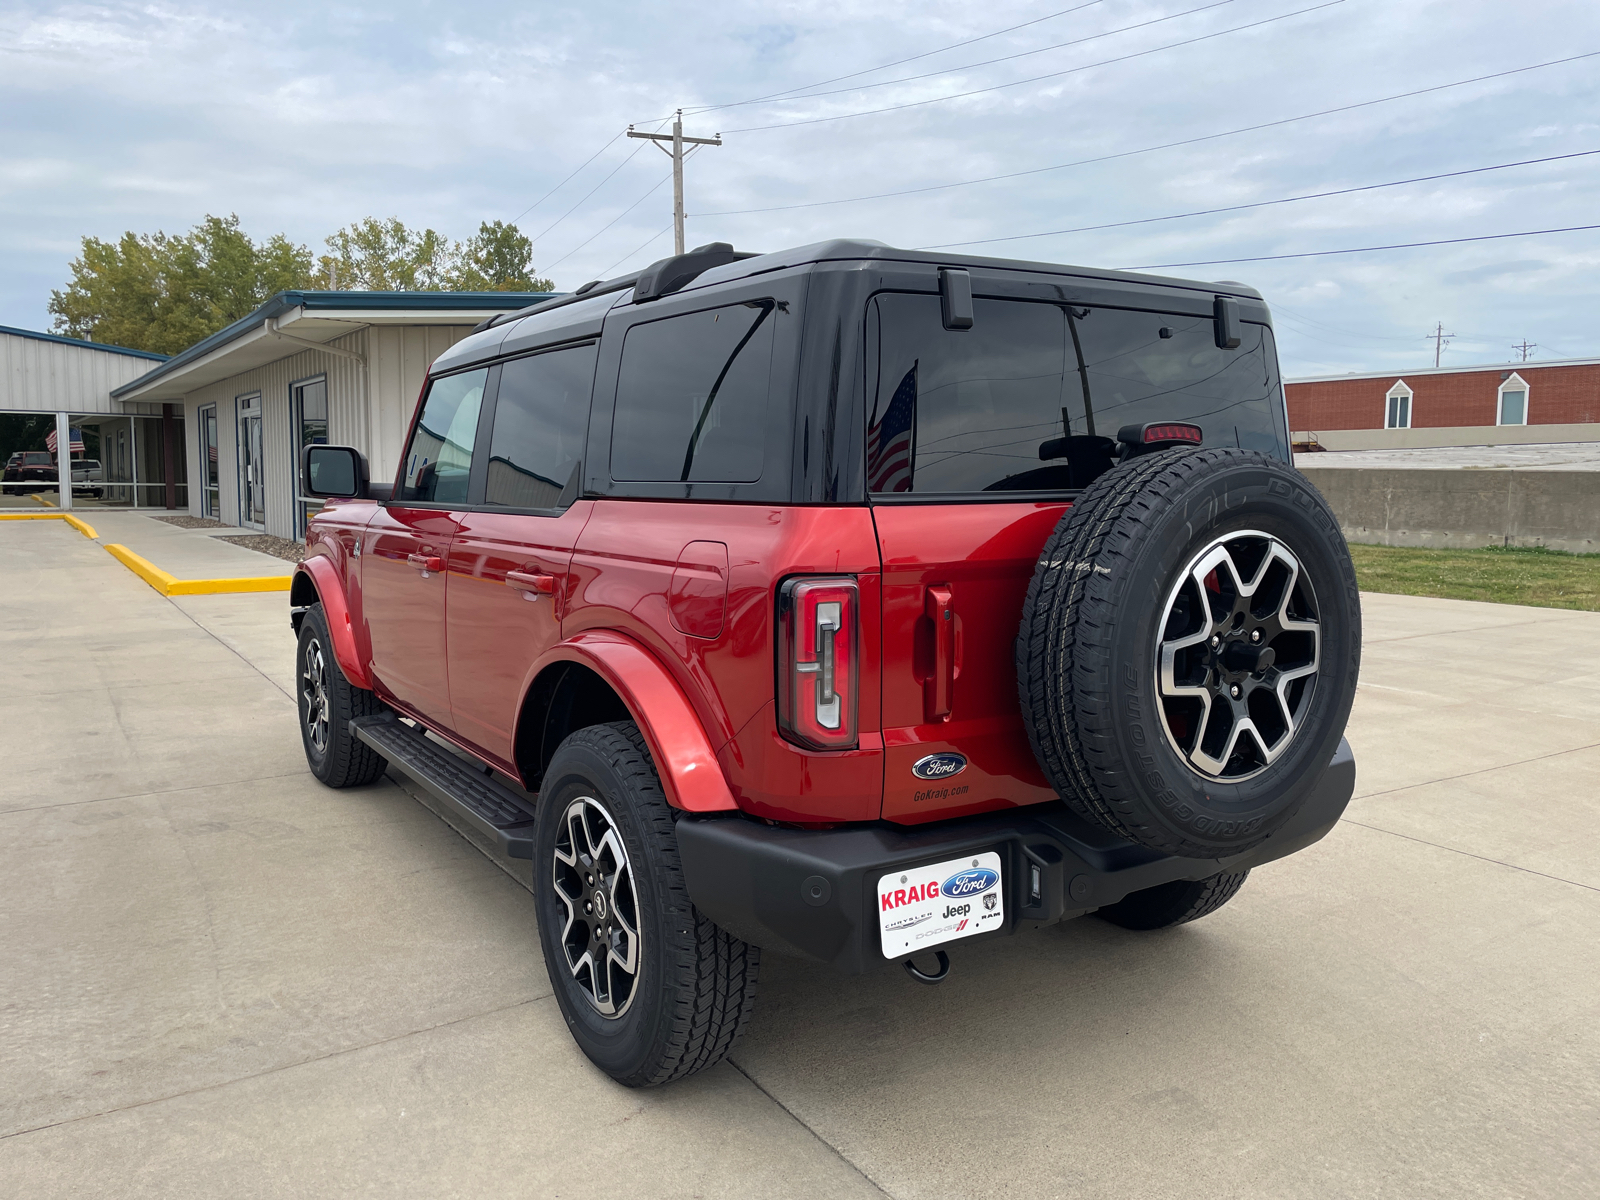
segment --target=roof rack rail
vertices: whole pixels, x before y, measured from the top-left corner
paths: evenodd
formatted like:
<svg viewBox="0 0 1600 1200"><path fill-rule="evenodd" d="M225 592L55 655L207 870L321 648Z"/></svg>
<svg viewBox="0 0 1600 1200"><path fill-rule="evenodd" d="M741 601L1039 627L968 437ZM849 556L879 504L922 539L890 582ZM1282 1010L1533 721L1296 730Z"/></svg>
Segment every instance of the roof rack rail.
<svg viewBox="0 0 1600 1200"><path fill-rule="evenodd" d="M498 314L480 323L472 329L471 333L475 334L511 321L533 314L572 304L599 295L621 291L634 286L641 273L636 272L607 281L592 281L571 294L545 301L520 309Z"/></svg>
<svg viewBox="0 0 1600 1200"><path fill-rule="evenodd" d="M757 256L755 252L736 252L729 242L713 242L685 253L660 260L639 272L635 288L635 303L644 303L681 289L707 270Z"/></svg>

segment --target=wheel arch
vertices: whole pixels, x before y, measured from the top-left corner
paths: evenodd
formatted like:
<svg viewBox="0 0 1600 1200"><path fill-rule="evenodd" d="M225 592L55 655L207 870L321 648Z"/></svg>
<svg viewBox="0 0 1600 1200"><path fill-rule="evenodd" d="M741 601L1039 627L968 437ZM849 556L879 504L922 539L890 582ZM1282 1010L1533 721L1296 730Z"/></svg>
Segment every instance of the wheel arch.
<svg viewBox="0 0 1600 1200"><path fill-rule="evenodd" d="M535 666L520 708L513 742L516 764L526 786L535 790L562 739L579 728L620 720L633 720L643 736L670 805L690 813L738 810L713 746L683 690L653 655L636 641L618 633L590 629L552 648Z"/></svg>
<svg viewBox="0 0 1600 1200"><path fill-rule="evenodd" d="M349 608L337 569L327 555L313 555L297 565L290 588L291 623L297 634L303 617L303 610L316 602L322 604L337 662L352 685L370 691L372 684L358 653Z"/></svg>

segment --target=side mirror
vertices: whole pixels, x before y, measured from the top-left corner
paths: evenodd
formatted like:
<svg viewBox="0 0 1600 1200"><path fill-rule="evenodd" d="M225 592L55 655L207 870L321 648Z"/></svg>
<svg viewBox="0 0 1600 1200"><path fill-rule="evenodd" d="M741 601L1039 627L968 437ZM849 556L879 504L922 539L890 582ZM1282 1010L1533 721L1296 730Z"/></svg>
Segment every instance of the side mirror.
<svg viewBox="0 0 1600 1200"><path fill-rule="evenodd" d="M342 499L365 498L368 494L368 468L364 456L354 448L324 445L309 445L302 450L301 485L303 495L323 499Z"/></svg>

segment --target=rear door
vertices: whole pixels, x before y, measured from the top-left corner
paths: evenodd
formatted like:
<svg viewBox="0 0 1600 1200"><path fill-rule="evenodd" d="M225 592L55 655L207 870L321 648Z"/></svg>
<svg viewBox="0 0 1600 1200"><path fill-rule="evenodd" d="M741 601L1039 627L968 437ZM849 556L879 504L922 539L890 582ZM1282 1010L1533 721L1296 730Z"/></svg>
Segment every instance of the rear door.
<svg viewBox="0 0 1600 1200"><path fill-rule="evenodd" d="M437 378L430 383L405 454L392 497L369 522L363 543L361 576L364 618L370 639L373 671L381 692L415 714L442 728L451 725L446 650L446 561L465 506L488 369L480 369Z"/></svg>
<svg viewBox="0 0 1600 1200"><path fill-rule="evenodd" d="M1053 796L1032 757L1020 716L1012 656L1022 601L1040 547L1066 506L1063 498L1008 495L1005 482L1040 468L1039 444L1062 434L1063 408L1071 391L1064 311L1056 304L978 299L971 329L946 330L938 295L883 293L871 302L868 313L867 475L883 565L883 733L885 745L884 818L906 823L1047 800Z"/></svg>
<svg viewBox="0 0 1600 1200"><path fill-rule="evenodd" d="M1165 420L1197 422L1208 446L1236 446L1284 456L1287 442L1275 354L1266 325L1245 322L1238 347L1220 347L1211 316L1031 300L977 298L970 329L946 329L938 295L880 293L867 313L867 477L883 562L885 817L903 823L1044 800L1053 796L1029 748L1017 696L1014 650L1024 596L1040 549L1074 493L1111 465L1112 438L1123 425Z"/></svg>
<svg viewBox="0 0 1600 1200"><path fill-rule="evenodd" d="M446 626L454 731L509 772L515 772L515 722L534 661L560 639L562 610L569 596L567 581L573 549L595 502L576 499L598 346L593 340L503 362L490 414L485 422L488 442L479 448L482 499L461 515L450 551Z"/></svg>

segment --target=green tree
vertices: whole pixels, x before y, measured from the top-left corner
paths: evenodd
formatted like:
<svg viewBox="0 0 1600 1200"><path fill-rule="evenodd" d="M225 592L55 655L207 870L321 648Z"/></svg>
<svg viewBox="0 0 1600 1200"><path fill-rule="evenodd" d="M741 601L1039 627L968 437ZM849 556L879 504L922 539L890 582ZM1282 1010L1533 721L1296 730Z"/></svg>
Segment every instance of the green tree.
<svg viewBox="0 0 1600 1200"><path fill-rule="evenodd" d="M338 290L414 291L453 290L452 280L460 248L429 227L415 232L396 217L384 220L368 217L337 232L325 240L332 254L323 256L319 263L323 282Z"/></svg>
<svg viewBox="0 0 1600 1200"><path fill-rule="evenodd" d="M53 291L49 305L57 332L88 340L163 353L175 353L244 316L277 291L308 286L313 266L309 250L277 234L258 244L240 229L236 214L225 218L209 215L190 232L178 235L125 233L116 243L84 237L80 257L71 263L68 287Z"/></svg>
<svg viewBox="0 0 1600 1200"><path fill-rule="evenodd" d="M462 246L454 277L455 289L463 291L508 291L529 292L554 291L553 282L533 275L533 244L516 226L497 221L481 223L479 231Z"/></svg>

